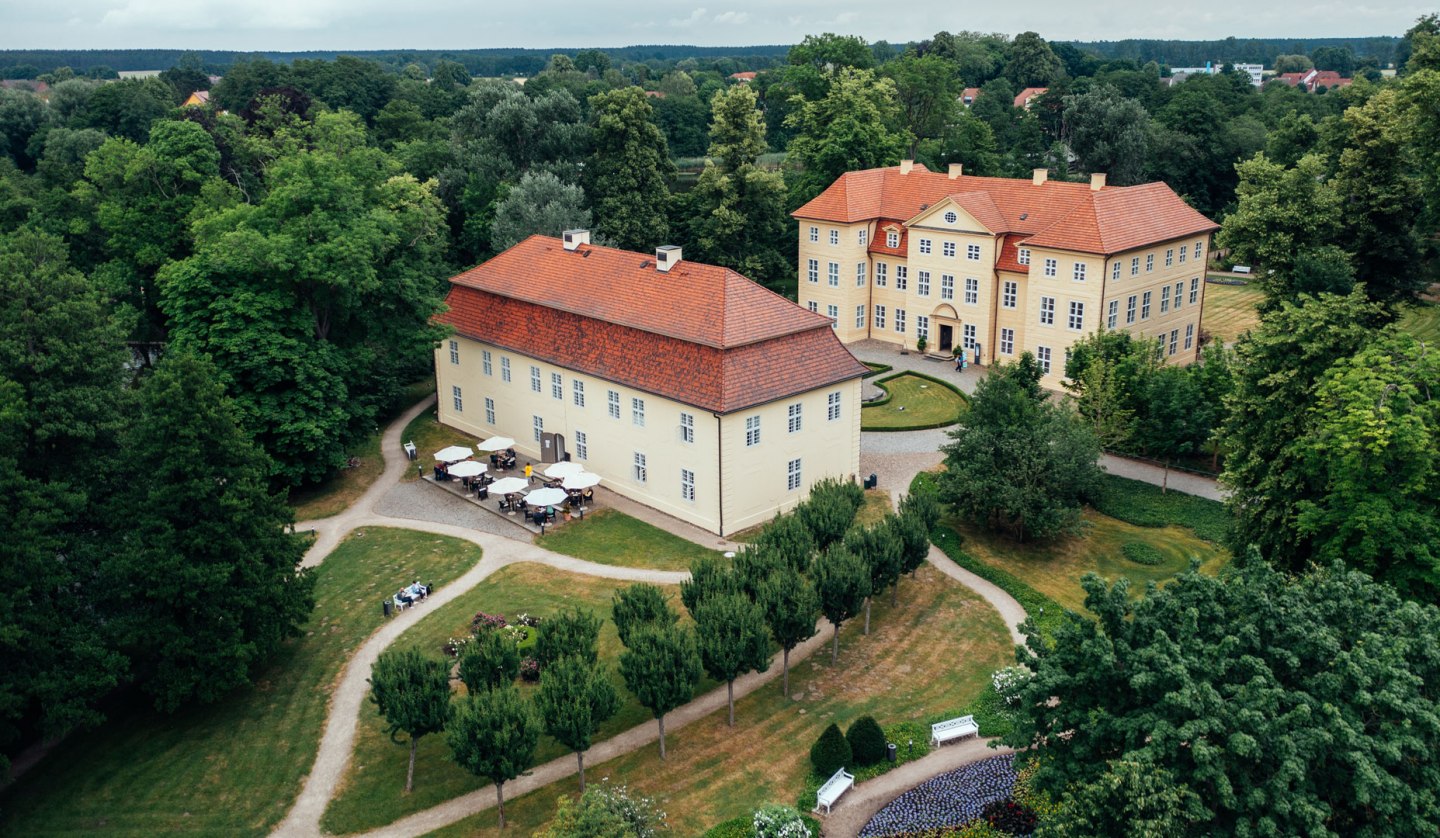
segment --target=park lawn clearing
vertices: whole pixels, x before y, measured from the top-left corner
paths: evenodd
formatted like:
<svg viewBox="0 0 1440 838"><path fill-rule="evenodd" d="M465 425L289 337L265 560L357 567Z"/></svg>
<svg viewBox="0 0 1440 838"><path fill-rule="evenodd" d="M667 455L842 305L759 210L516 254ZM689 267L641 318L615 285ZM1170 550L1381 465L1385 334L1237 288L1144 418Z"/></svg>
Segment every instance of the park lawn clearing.
<svg viewBox="0 0 1440 838"><path fill-rule="evenodd" d="M1232 343L1245 333L1254 329L1259 323L1258 306L1265 296L1257 286L1207 283L1204 289L1204 301L1201 319L1201 329L1227 344Z"/></svg>
<svg viewBox="0 0 1440 838"><path fill-rule="evenodd" d="M1440 341L1440 303L1431 302L1404 309L1399 322L1401 329L1410 333L1419 339L1433 346Z"/></svg>
<svg viewBox="0 0 1440 838"><path fill-rule="evenodd" d="M401 529L367 528L353 533L317 568L316 607L301 637L288 641L271 665L255 674L255 686L237 691L214 705L187 709L171 716L155 713L139 698L132 709L112 710L111 722L62 744L5 793L0 833L16 835L65 833L94 835L191 833L264 836L285 816L314 760L330 694L347 659L382 623L381 602L403 584L418 577L443 587L480 562L481 548L456 539Z"/></svg>
<svg viewBox="0 0 1440 838"><path fill-rule="evenodd" d="M502 615L513 624L522 612L544 619L565 609L581 607L604 618L597 647L621 698L621 710L603 726L594 741L599 742L637 725L654 724L653 717L626 689L617 667L622 647L609 613L613 591L630 583L564 572L528 562L504 567L407 630L390 648L417 649L429 657L442 658L442 647L449 638L466 636L476 611ZM417 749L414 791L408 797L403 794L408 741L403 733L398 736L403 746L395 745L386 733L385 722L368 702L362 709L357 732L356 749L339 790L326 811L321 826L332 835L369 830L491 784L472 775L453 762L443 734L421 737ZM542 736L534 764L569 756L571 752L547 736ZM676 610L683 612L676 586L664 586ZM532 699L537 686L519 681L523 695ZM717 685L706 677L697 689L697 696ZM587 779L598 780L601 776L587 763ZM465 687L458 680L453 683L457 694L464 694ZM506 801L507 820L512 806Z"/></svg>
<svg viewBox="0 0 1440 838"><path fill-rule="evenodd" d="M862 430L901 430L939 427L956 423L968 406L963 396L944 384L910 373L902 373L876 381L876 385L885 390L889 396L882 401L866 405L862 409Z"/></svg>
<svg viewBox="0 0 1440 838"><path fill-rule="evenodd" d="M420 479L422 469L427 475L435 464L434 453L452 445L459 445L474 448L481 439L460 430L441 425L438 421L435 407L422 412L406 426L401 437L401 444L414 441L417 451L416 465L422 468L410 467L402 476L402 480L412 481ZM477 451L477 458L483 458Z"/></svg>
<svg viewBox="0 0 1440 838"><path fill-rule="evenodd" d="M599 509L587 513L583 519L567 521L562 527L554 527L534 541L538 546L559 553L606 565L677 571L687 571L694 560L701 558L722 558L722 553L707 548L614 509Z"/></svg>

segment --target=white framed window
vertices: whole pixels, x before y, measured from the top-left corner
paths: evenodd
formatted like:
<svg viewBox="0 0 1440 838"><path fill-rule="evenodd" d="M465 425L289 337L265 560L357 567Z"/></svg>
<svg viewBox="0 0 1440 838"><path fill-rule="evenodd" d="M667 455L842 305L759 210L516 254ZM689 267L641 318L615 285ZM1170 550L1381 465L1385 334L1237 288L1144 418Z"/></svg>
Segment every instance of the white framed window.
<svg viewBox="0 0 1440 838"><path fill-rule="evenodd" d="M1030 249L1021 247L1017 251L1017 262L1021 265L1029 266L1030 262Z"/></svg>
<svg viewBox="0 0 1440 838"><path fill-rule="evenodd" d="M956 256L956 247L954 242L947 241L942 243L942 254L944 257L953 258Z"/></svg>
<svg viewBox="0 0 1440 838"><path fill-rule="evenodd" d="M1008 280L1004 282L1002 292L1002 307L1009 309L1016 309L1018 300L1018 282Z"/></svg>
<svg viewBox="0 0 1440 838"><path fill-rule="evenodd" d="M860 228L857 233L857 241L860 246L864 246L868 245L868 228Z"/></svg>
<svg viewBox="0 0 1440 838"><path fill-rule="evenodd" d="M1112 266L1111 280L1117 281L1120 279L1121 265L1120 261L1116 260Z"/></svg>
<svg viewBox="0 0 1440 838"><path fill-rule="evenodd" d="M485 408L486 423L492 426L496 424L494 399L486 396L484 400Z"/></svg>
<svg viewBox="0 0 1440 838"><path fill-rule="evenodd" d="M1192 349L1193 345L1195 325L1191 323L1186 325L1184 343L1184 349L1188 350Z"/></svg>
<svg viewBox="0 0 1440 838"><path fill-rule="evenodd" d="M839 287L839 264L835 262L827 262L827 284L832 287Z"/></svg>
<svg viewBox="0 0 1440 838"><path fill-rule="evenodd" d="M895 274L895 289L902 291L907 290L908 284L908 266L904 265L896 265Z"/></svg>
<svg viewBox="0 0 1440 838"><path fill-rule="evenodd" d="M574 431L575 451L575 455L577 459L584 460L588 460L588 438L586 432L578 430Z"/></svg>
<svg viewBox="0 0 1440 838"><path fill-rule="evenodd" d="M1108 305L1107 320L1107 328L1112 330L1118 328L1119 306L1119 299L1109 301Z"/></svg>
<svg viewBox="0 0 1440 838"><path fill-rule="evenodd" d="M899 232L891 230L886 233L886 246L890 248L898 248L899 244Z"/></svg>
<svg viewBox="0 0 1440 838"><path fill-rule="evenodd" d="M1170 248L1166 250L1165 261L1165 267L1172 267L1174 260L1174 248Z"/></svg>
<svg viewBox="0 0 1440 838"><path fill-rule="evenodd" d="M501 373L502 381L508 383L512 381L510 358L503 356L501 358Z"/></svg>
<svg viewBox="0 0 1440 838"><path fill-rule="evenodd" d="M1147 320L1150 316L1152 293L1151 291L1147 291L1142 294L1141 320Z"/></svg>
<svg viewBox="0 0 1440 838"><path fill-rule="evenodd" d="M557 400L563 400L563 382L561 373L553 372L551 375L551 387L552 397Z"/></svg>
<svg viewBox="0 0 1440 838"><path fill-rule="evenodd" d="M930 288L930 271L921 270L917 272L917 294L921 296L929 296Z"/></svg>
<svg viewBox="0 0 1440 838"><path fill-rule="evenodd" d="M840 419L841 413L841 393L838 391L827 394L827 420L832 421Z"/></svg>
<svg viewBox="0 0 1440 838"><path fill-rule="evenodd" d="M800 488L802 480L801 463L801 459L798 458L787 462L787 489L792 491Z"/></svg>
<svg viewBox="0 0 1440 838"><path fill-rule="evenodd" d="M867 272L867 267L865 262L859 262L856 266L856 287L863 287L865 284Z"/></svg>
<svg viewBox="0 0 1440 838"><path fill-rule="evenodd" d="M619 419L621 414L621 397L619 392L614 390L607 390L607 411L610 417L614 419Z"/></svg>
<svg viewBox="0 0 1440 838"><path fill-rule="evenodd" d="M1169 336L1168 354L1174 356L1178 350L1178 345L1179 329L1172 329Z"/></svg>
<svg viewBox="0 0 1440 838"><path fill-rule="evenodd" d="M541 372L538 366L530 365L530 385L533 392L541 392Z"/></svg>
<svg viewBox="0 0 1440 838"><path fill-rule="evenodd" d="M904 334L906 330L906 310L898 308L895 310L894 323L894 330L898 333Z"/></svg>
<svg viewBox="0 0 1440 838"><path fill-rule="evenodd" d="M807 281L811 283L818 283L819 273L819 266L818 259L807 259Z"/></svg>
<svg viewBox="0 0 1440 838"><path fill-rule="evenodd" d="M1086 275L1087 267L1085 263L1079 262L1073 263L1073 269L1072 273L1073 281L1080 282L1084 282L1086 279Z"/></svg>
<svg viewBox="0 0 1440 838"><path fill-rule="evenodd" d="M965 324L962 328L963 339L962 340L962 346L967 349L975 349L978 347L977 334L977 327L973 324Z"/></svg>
<svg viewBox="0 0 1440 838"><path fill-rule="evenodd" d="M1170 297L1170 286L1167 284L1161 288L1159 312L1163 315L1169 311Z"/></svg>
<svg viewBox="0 0 1440 838"><path fill-rule="evenodd" d="M1197 241L1194 245L1194 258L1198 263L1202 258L1202 243Z"/></svg>
<svg viewBox="0 0 1440 838"><path fill-rule="evenodd" d="M1056 277L1057 273L1058 263L1056 259L1052 258L1046 258L1044 261L1044 276L1049 277Z"/></svg>
<svg viewBox="0 0 1440 838"><path fill-rule="evenodd" d="M463 412L463 402L462 391L459 386L452 386L452 395L453 407L456 412Z"/></svg>
<svg viewBox="0 0 1440 838"><path fill-rule="evenodd" d="M932 252L932 240L925 238L921 238L919 241L919 254L927 255Z"/></svg>
<svg viewBox="0 0 1440 838"><path fill-rule="evenodd" d="M695 422L693 414L686 412L680 412L680 432L681 440L686 443L694 443L694 428Z"/></svg>
<svg viewBox="0 0 1440 838"><path fill-rule="evenodd" d="M947 211L944 216L946 223L952 224L956 223L958 219L958 215L952 211Z"/></svg>
<svg viewBox="0 0 1440 838"><path fill-rule="evenodd" d="M834 304L827 304L827 317L830 319L832 328L838 328L838 305Z"/></svg>
<svg viewBox="0 0 1440 838"><path fill-rule="evenodd" d="M694 473L687 469L682 468L680 471L681 475L681 484L680 493L683 500L693 502L695 499L695 484Z"/></svg>
<svg viewBox="0 0 1440 838"><path fill-rule="evenodd" d="M886 306L882 305L874 305L874 329L881 330L885 328L886 314Z"/></svg>
<svg viewBox="0 0 1440 838"><path fill-rule="evenodd" d="M1039 324L1044 325L1054 325L1055 303L1055 298L1046 296L1040 296Z"/></svg>
<svg viewBox="0 0 1440 838"><path fill-rule="evenodd" d="M460 363L459 352L459 346L458 342L454 340L448 341L450 362L454 365L458 365Z"/></svg>
<svg viewBox="0 0 1440 838"><path fill-rule="evenodd" d="M1182 264L1186 263L1187 259L1187 248L1183 246L1179 249L1179 262Z"/></svg>
<svg viewBox="0 0 1440 838"><path fill-rule="evenodd" d="M787 411L787 428L789 433L796 433L802 430L803 420L802 411L804 406L800 403L795 403L788 406Z"/></svg>
<svg viewBox="0 0 1440 838"><path fill-rule="evenodd" d="M1152 272L1154 267L1154 253L1150 253L1146 255L1146 265L1145 269L1147 273Z"/></svg>
<svg viewBox="0 0 1440 838"><path fill-rule="evenodd" d="M1051 371L1052 353L1051 348L1046 346L1037 346L1037 358L1043 373L1048 375Z"/></svg>
<svg viewBox="0 0 1440 838"><path fill-rule="evenodd" d="M979 261L981 257L981 247L977 244L967 244L967 260L974 261Z"/></svg>
<svg viewBox="0 0 1440 838"><path fill-rule="evenodd" d="M916 335L917 339L923 338L928 340L929 336L929 316L917 315L916 320Z"/></svg>
<svg viewBox="0 0 1440 838"><path fill-rule="evenodd" d="M832 229L829 230L829 243L833 246L839 244L839 233L838 229Z"/></svg>
<svg viewBox="0 0 1440 838"><path fill-rule="evenodd" d="M640 483L646 483L648 478L647 456L640 452L634 452L633 457L633 476L636 481Z"/></svg>
<svg viewBox="0 0 1440 838"><path fill-rule="evenodd" d="M1139 257L1132 257L1130 275L1135 276L1139 276Z"/></svg>
<svg viewBox="0 0 1440 838"><path fill-rule="evenodd" d="M488 350L482 350L482 370L485 375L492 376L493 374L492 353Z"/></svg>
<svg viewBox="0 0 1440 838"><path fill-rule="evenodd" d="M533 438L536 443L540 443L544 427L543 418L535 414L532 418L532 428Z"/></svg>
<svg viewBox="0 0 1440 838"><path fill-rule="evenodd" d="M999 350L1000 354L1010 356L1014 354L1014 329L1010 328L1000 328Z"/></svg>
<svg viewBox="0 0 1440 838"><path fill-rule="evenodd" d="M1079 331L1083 330L1084 326L1084 303L1080 301L1071 300L1069 304L1069 309L1067 325L1070 330Z"/></svg>
<svg viewBox="0 0 1440 838"><path fill-rule="evenodd" d="M968 277L965 280L965 286L964 303L971 305L978 305L978 296L979 282L978 278Z"/></svg>
<svg viewBox="0 0 1440 838"><path fill-rule="evenodd" d="M1184 295L1184 280L1175 283L1174 298L1174 308L1178 311L1182 305L1182 299Z"/></svg>
<svg viewBox="0 0 1440 838"><path fill-rule="evenodd" d="M1190 280L1189 299L1189 303L1193 305L1197 304L1199 292L1199 277L1195 277Z"/></svg>
<svg viewBox="0 0 1440 838"><path fill-rule="evenodd" d="M1136 319L1137 296L1131 295L1127 298L1126 324L1133 324Z"/></svg>
<svg viewBox="0 0 1440 838"><path fill-rule="evenodd" d="M809 226L809 240L812 242L818 242L819 238L819 231L817 226Z"/></svg>
<svg viewBox="0 0 1440 838"><path fill-rule="evenodd" d="M942 274L941 281L941 292L940 296L942 300L954 300L954 294L955 284L954 275Z"/></svg>
<svg viewBox="0 0 1440 838"><path fill-rule="evenodd" d="M585 397L584 382L579 379L572 379L572 397L573 403L576 407L585 408Z"/></svg>
<svg viewBox="0 0 1440 838"><path fill-rule="evenodd" d="M758 445L761 439L761 416L755 415L746 418L746 422L745 426L746 430L745 437L746 447L752 447Z"/></svg>
<svg viewBox="0 0 1440 838"><path fill-rule="evenodd" d="M818 313L818 305L817 301L811 300L806 303L810 312Z"/></svg>
<svg viewBox="0 0 1440 838"><path fill-rule="evenodd" d="M875 285L878 287L886 287L888 279L888 264L883 262L877 262L875 266Z"/></svg>
<svg viewBox="0 0 1440 838"><path fill-rule="evenodd" d="M865 327L865 319L866 315L865 310L865 306L863 305L857 305L855 311L855 328L862 329Z"/></svg>
<svg viewBox="0 0 1440 838"><path fill-rule="evenodd" d="M642 398L632 397L632 425L640 427L645 427L645 402Z"/></svg>

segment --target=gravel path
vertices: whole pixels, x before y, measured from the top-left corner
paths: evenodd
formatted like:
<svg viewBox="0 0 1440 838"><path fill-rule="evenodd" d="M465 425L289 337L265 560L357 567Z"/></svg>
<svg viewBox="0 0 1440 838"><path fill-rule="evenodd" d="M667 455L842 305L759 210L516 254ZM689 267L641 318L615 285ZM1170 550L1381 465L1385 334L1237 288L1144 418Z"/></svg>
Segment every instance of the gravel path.
<svg viewBox="0 0 1440 838"><path fill-rule="evenodd" d="M534 536L528 529L504 516L493 514L426 480L402 482L390 489L374 507L374 513L382 516L443 524L481 531L509 538L531 540Z"/></svg>
<svg viewBox="0 0 1440 838"><path fill-rule="evenodd" d="M858 832L860 838L873 838L962 825L977 817L987 804L1010 797L1014 786L1013 753L981 760L933 778L900 796L882 809Z"/></svg>

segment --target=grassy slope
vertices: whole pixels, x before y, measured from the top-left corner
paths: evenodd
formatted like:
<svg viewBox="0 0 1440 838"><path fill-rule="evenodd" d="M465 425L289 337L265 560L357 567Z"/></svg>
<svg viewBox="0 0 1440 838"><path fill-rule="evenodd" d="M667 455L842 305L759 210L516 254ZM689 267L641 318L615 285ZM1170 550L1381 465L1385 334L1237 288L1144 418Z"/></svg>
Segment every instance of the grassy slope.
<svg viewBox="0 0 1440 838"><path fill-rule="evenodd" d="M719 558L721 553L706 548L613 509L602 509L587 514L583 520L572 520L536 539L538 545L549 550L603 564L666 570L688 570L693 560L705 556Z"/></svg>
<svg viewBox="0 0 1440 838"><path fill-rule="evenodd" d="M1239 338L1242 334L1258 325L1259 319L1255 308L1263 297L1258 287L1251 285L1232 286L1211 283L1206 285L1201 324L1201 328L1228 344Z"/></svg>
<svg viewBox="0 0 1440 838"><path fill-rule="evenodd" d="M347 539L318 570L317 607L301 638L290 641L270 665L257 674L255 687L238 691L217 704L165 716L142 708L113 714L110 723L63 744L4 795L0 833L15 835L71 833L100 834L160 834L172 832L263 835L284 816L315 756L330 688L352 651L381 624L380 601L402 582L419 576L444 586L480 560L480 548L457 540L401 530L368 529Z"/></svg>
<svg viewBox="0 0 1440 838"><path fill-rule="evenodd" d="M950 389L917 376L903 374L877 384L891 395L885 403L863 406L862 411L862 426L866 428L899 428L929 426L958 421L961 413L966 407L965 401Z"/></svg>

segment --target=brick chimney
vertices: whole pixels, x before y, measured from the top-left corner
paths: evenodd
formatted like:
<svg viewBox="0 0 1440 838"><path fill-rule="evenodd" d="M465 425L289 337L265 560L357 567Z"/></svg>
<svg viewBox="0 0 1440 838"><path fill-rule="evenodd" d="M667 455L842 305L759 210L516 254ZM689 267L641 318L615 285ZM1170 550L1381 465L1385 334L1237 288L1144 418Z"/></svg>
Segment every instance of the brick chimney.
<svg viewBox="0 0 1440 838"><path fill-rule="evenodd" d="M948 175L949 179L954 180L962 176L963 172L963 164L957 163L950 163L948 169Z"/></svg>
<svg viewBox="0 0 1440 838"><path fill-rule="evenodd" d="M1107 178L1106 173L1091 173L1090 187L1092 191L1099 191L1105 187Z"/></svg>
<svg viewBox="0 0 1440 838"><path fill-rule="evenodd" d="M899 162L899 171L901 175L907 175L912 171L914 163L914 159L905 159Z"/></svg>
<svg viewBox="0 0 1440 838"><path fill-rule="evenodd" d="M585 229L571 229L563 232L562 237L564 249L568 251L576 251L581 244L586 245L590 244L590 231Z"/></svg>
<svg viewBox="0 0 1440 838"><path fill-rule="evenodd" d="M1044 168L1034 168L1032 174L1032 181L1033 185L1038 186L1042 185L1048 181L1048 169Z"/></svg>
<svg viewBox="0 0 1440 838"><path fill-rule="evenodd" d="M668 272L677 264L682 260L682 250L681 246L665 245L656 248L656 267L659 272Z"/></svg>

